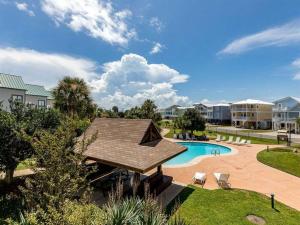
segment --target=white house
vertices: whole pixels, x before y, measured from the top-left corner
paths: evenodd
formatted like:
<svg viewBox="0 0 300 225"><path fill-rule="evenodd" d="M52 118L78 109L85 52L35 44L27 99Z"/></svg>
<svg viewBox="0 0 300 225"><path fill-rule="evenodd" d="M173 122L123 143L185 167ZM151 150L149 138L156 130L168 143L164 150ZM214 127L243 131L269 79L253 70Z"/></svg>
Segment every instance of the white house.
<svg viewBox="0 0 300 225"><path fill-rule="evenodd" d="M271 128L272 118L272 109L273 103L271 103L259 100L249 99L248 99L241 101L233 103L232 102L231 109L231 114L232 126L239 127L254 129L266 129Z"/></svg>
<svg viewBox="0 0 300 225"><path fill-rule="evenodd" d="M299 133L300 131L298 124L296 123L296 119L300 117L300 98L290 97L285 97L274 102L272 120L272 128L273 130L277 130L282 129L291 130L292 132Z"/></svg>
<svg viewBox="0 0 300 225"><path fill-rule="evenodd" d="M11 75L0 73L0 102L3 110L9 111L10 109L10 105L9 100L19 101L23 103L25 103L26 86L22 79L22 77L13 75Z"/></svg>
<svg viewBox="0 0 300 225"><path fill-rule="evenodd" d="M34 107L51 107L53 99L50 94L44 87L39 85L25 84L21 76L12 75L8 74L0 73L0 102L3 110L10 111L10 100L16 100Z"/></svg>

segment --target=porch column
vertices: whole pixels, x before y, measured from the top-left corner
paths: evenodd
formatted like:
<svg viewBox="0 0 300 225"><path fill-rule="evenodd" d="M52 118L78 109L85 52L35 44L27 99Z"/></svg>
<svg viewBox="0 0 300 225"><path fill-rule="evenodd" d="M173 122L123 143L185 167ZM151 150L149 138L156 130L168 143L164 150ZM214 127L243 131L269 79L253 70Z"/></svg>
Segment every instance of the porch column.
<svg viewBox="0 0 300 225"><path fill-rule="evenodd" d="M158 174L162 174L162 166L160 164L157 168L157 172Z"/></svg>

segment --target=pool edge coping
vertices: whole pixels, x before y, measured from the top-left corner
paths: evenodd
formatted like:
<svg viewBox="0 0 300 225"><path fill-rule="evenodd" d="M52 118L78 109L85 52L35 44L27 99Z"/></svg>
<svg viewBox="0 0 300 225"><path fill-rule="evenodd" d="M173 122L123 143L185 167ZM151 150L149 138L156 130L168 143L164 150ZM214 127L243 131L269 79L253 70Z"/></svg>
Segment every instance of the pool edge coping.
<svg viewBox="0 0 300 225"><path fill-rule="evenodd" d="M162 167L167 169L170 168L177 168L190 167L195 165L199 163L204 159L206 158L217 157L231 156L232 155L238 154L238 149L234 148L235 147L225 145L221 143L222 144L217 143L213 143L208 141L193 141L177 140L172 141L176 143L181 142L188 142L201 143L205 143L217 145L224 147L229 148L231 151L228 153L221 154L216 156L217 155L208 155L198 156L187 163L171 165L162 165Z"/></svg>

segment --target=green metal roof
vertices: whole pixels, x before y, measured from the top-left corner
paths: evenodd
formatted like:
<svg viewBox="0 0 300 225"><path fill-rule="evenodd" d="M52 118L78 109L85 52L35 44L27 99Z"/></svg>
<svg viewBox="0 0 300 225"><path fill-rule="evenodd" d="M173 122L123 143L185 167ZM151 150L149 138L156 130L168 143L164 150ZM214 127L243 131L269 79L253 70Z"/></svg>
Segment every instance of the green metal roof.
<svg viewBox="0 0 300 225"><path fill-rule="evenodd" d="M26 84L26 90L27 88L26 95L42 96L48 97L49 96L49 92L42 86L38 85Z"/></svg>
<svg viewBox="0 0 300 225"><path fill-rule="evenodd" d="M52 92L47 90L48 96L47 95L48 99L53 100L54 99L54 95L53 97Z"/></svg>
<svg viewBox="0 0 300 225"><path fill-rule="evenodd" d="M0 73L0 87L7 88L15 89L26 90L26 86L24 82L23 81L21 76L12 75Z"/></svg>

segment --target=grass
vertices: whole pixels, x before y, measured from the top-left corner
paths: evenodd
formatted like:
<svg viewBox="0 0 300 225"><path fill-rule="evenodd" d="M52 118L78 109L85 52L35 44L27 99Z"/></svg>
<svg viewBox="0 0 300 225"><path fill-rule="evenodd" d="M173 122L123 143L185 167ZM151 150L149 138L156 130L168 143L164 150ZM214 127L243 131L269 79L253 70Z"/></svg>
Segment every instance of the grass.
<svg viewBox="0 0 300 225"><path fill-rule="evenodd" d="M16 170L20 170L27 169L34 167L35 163L35 159L27 159L19 163L16 169Z"/></svg>
<svg viewBox="0 0 300 225"><path fill-rule="evenodd" d="M300 178L300 153L295 153L289 148L275 148L273 149L268 150L270 151L265 150L258 153L257 156L258 161L259 161L267 165L280 170L296 176Z"/></svg>
<svg viewBox="0 0 300 225"><path fill-rule="evenodd" d="M175 214L179 214L183 218L192 225L214 225L218 224L227 225L251 225L251 223L247 221L246 216L252 214L265 218L266 224L271 225L294 225L299 224L300 218L300 212L278 202L275 203L276 210L271 208L270 199L267 197L258 193L244 190L224 190L220 189L214 190L208 190L192 186L188 186L180 193L178 201L180 205ZM167 209L169 213L172 207L176 204L176 200L170 203Z"/></svg>
<svg viewBox="0 0 300 225"><path fill-rule="evenodd" d="M225 133L221 132L209 131L205 130L207 131L200 132L196 132L193 134L198 135L206 134L207 135L209 139L216 139L217 135L218 134L219 134L226 137L227 141L229 137L229 136L233 136L235 138L238 136L242 138L243 139L252 140L250 141L254 144L262 144L271 145L278 144L276 140L262 138L250 137L245 135L245 136L230 134ZM174 131L171 128L169 133L164 136L168 138L173 138ZM181 133L181 131L180 129L176 129L176 133Z"/></svg>

